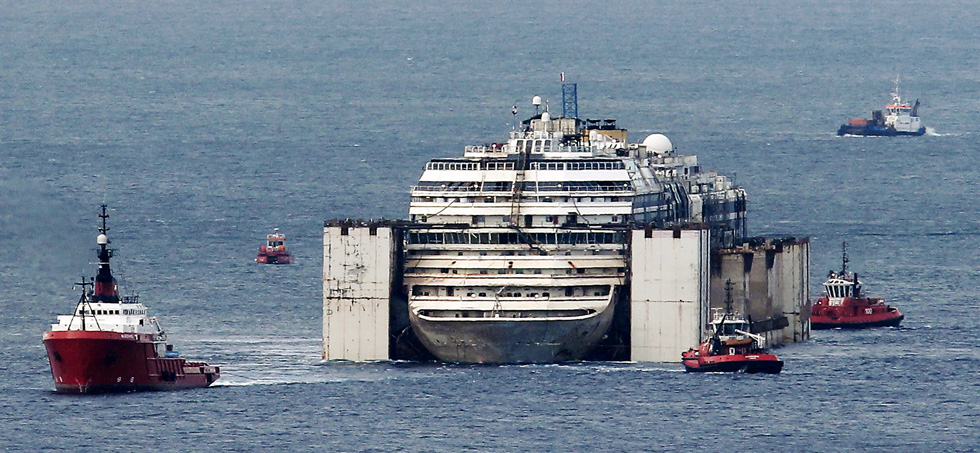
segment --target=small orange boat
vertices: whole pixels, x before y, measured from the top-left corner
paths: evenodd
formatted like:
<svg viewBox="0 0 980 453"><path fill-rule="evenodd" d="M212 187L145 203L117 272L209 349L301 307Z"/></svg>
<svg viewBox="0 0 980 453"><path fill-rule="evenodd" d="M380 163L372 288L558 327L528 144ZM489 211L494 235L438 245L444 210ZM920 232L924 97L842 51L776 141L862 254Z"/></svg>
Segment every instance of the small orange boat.
<svg viewBox="0 0 980 453"><path fill-rule="evenodd" d="M286 249L284 244L285 240L285 236L279 233L279 229L275 227L274 233L267 236L266 244L260 247L256 260L257 263L270 264L291 264L291 254Z"/></svg>

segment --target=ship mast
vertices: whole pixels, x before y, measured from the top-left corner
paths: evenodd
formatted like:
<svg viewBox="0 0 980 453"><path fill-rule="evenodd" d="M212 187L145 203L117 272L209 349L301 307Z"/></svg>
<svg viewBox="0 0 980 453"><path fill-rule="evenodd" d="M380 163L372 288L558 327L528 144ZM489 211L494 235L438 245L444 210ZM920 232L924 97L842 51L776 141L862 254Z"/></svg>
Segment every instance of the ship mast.
<svg viewBox="0 0 980 453"><path fill-rule="evenodd" d="M732 314L732 307L733 303L732 294L733 284L731 279L727 279L725 285L726 297L725 301L725 305L726 315Z"/></svg>
<svg viewBox="0 0 980 453"><path fill-rule="evenodd" d="M92 314L93 319L96 323L96 329L101 330L98 320L94 315L89 299L90 294L86 289L87 286L93 286L94 282L87 282L84 276L82 276L81 281L75 284L81 286L82 292L78 303L73 313L68 325L69 331L76 317L80 317L81 323L81 330L86 330L86 316ZM86 306L88 310L86 312Z"/></svg>
<svg viewBox="0 0 980 453"><path fill-rule="evenodd" d="M844 275L846 272L846 268L849 261L849 259L847 255L846 246L846 240L842 242L842 268L841 275Z"/></svg>
<svg viewBox="0 0 980 453"><path fill-rule="evenodd" d="M116 286L116 281L111 273L109 261L114 251L107 246L110 242L106 233L108 231L107 220L109 216L107 213L107 205L103 203L101 207L102 212L98 215L102 220L102 225L99 229L100 234L97 238L99 263L99 269L95 279L94 292L92 300L98 302L119 303L119 298Z"/></svg>

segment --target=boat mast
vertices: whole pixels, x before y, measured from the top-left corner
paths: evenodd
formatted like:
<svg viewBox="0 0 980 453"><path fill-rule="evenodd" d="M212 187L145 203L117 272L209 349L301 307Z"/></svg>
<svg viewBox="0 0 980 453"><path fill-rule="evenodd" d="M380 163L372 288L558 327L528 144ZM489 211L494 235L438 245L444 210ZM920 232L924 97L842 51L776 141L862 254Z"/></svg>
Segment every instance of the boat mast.
<svg viewBox="0 0 980 453"><path fill-rule="evenodd" d="M86 289L86 287L95 285L90 280L88 283L83 275L81 281L75 284L81 286L82 290L80 298L72 315L72 319L69 321L68 328L69 331L76 316L81 317L81 330L87 330L85 321L86 317L85 309L88 308L89 312L93 313L89 300L90 293ZM98 323L98 318L92 316L96 323L96 327L100 330L102 330Z"/></svg>
<svg viewBox="0 0 980 453"><path fill-rule="evenodd" d="M725 316L722 318L723 320L732 315L732 307L733 303L732 294L733 284L731 279L727 279L725 285L726 296L725 303Z"/></svg>
<svg viewBox="0 0 980 453"><path fill-rule="evenodd" d="M849 261L846 250L846 240L842 242L842 269L841 273L842 275L846 273L846 268Z"/></svg>
<svg viewBox="0 0 980 453"><path fill-rule="evenodd" d="M100 234L97 239L99 247L98 253L99 261L99 269L95 280L93 300L97 302L119 303L119 298L116 287L116 282L111 273L109 261L114 251L107 246L110 242L106 233L108 231L107 220L109 216L107 213L107 205L103 203L101 206L101 212L99 216L102 220L102 225L99 229Z"/></svg>

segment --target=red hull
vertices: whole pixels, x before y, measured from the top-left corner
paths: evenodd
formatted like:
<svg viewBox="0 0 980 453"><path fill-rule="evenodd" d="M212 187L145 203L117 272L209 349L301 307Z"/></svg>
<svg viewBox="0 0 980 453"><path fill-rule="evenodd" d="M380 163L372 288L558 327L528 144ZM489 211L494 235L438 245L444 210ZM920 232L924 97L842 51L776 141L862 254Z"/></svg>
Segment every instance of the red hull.
<svg viewBox="0 0 980 453"><path fill-rule="evenodd" d="M861 328L891 326L898 326L905 317L897 308L886 305L880 299L846 298L840 306L829 306L826 297L817 300L813 308L810 320L812 329L817 330L839 328Z"/></svg>
<svg viewBox="0 0 980 453"><path fill-rule="evenodd" d="M291 260L291 256L288 252L276 253L266 253L260 252L257 257L256 260L257 263L269 264L290 264Z"/></svg>
<svg viewBox="0 0 980 453"><path fill-rule="evenodd" d="M45 332L43 338L57 391L65 393L88 393L125 392L149 390L173 390L191 388L207 387L220 377L220 369L201 362L189 362L179 357L160 357L156 354L152 335L101 331L66 330Z"/></svg>
<svg viewBox="0 0 980 453"><path fill-rule="evenodd" d="M699 351L691 350L682 354L682 360L687 372L736 372L777 374L781 371L783 364L774 354L762 353L700 356Z"/></svg>

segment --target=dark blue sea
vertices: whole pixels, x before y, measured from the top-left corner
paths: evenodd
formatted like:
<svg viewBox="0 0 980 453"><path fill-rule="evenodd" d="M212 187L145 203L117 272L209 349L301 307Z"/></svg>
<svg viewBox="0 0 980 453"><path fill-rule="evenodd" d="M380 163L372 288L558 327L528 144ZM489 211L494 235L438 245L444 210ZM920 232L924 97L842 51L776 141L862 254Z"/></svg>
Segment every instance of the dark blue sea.
<svg viewBox="0 0 980 453"><path fill-rule="evenodd" d="M0 450L624 451L695 450L707 451L980 450L980 71L980 38L972 1L630 1L448 2L226 1L0 1ZM535 94L561 110L560 72L577 84L580 117L617 119L635 143L653 131L667 134L681 153L698 154L703 167L733 176L750 194L749 234L811 237L811 292L815 296L827 271L838 267L843 239L868 292L883 297L907 314L901 328L814 332L811 341L778 349L786 365L781 375L691 375L675 364L591 363L545 366L465 366L394 363L320 363L322 221L336 217L404 218L410 189L428 159L461 155L464 146L503 140L513 124L512 105L525 117ZM114 270L124 293L138 292L182 354L222 366L223 376L213 389L82 397L55 394L40 335L78 299L71 283L94 272L98 204L109 204ZM899 75L903 97L921 99L920 113L931 133L921 138L837 138L839 124L884 106ZM279 267L254 264L256 248L274 226L286 234L297 264Z"/></svg>

